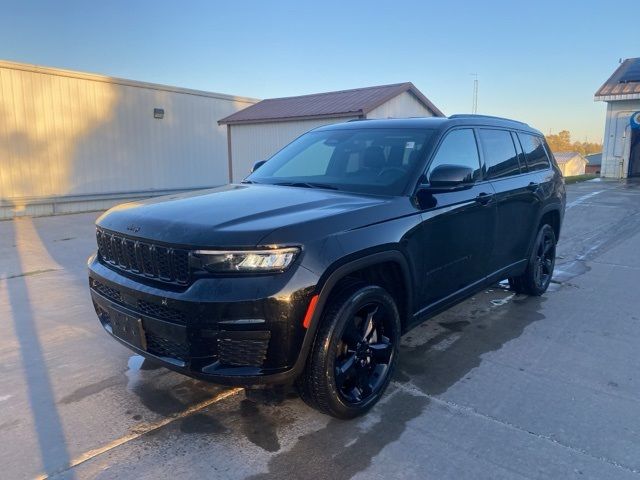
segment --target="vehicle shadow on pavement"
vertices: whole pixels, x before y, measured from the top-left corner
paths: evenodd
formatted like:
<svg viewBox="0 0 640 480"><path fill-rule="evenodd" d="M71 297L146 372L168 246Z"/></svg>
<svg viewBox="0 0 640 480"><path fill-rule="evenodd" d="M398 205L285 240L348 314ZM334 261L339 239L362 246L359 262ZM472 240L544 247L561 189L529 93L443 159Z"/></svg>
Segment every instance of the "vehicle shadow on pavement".
<svg viewBox="0 0 640 480"><path fill-rule="evenodd" d="M51 379L48 372L47 362L39 336L32 305L32 298L37 292L30 291L24 276L15 276L5 280L4 284L7 291L13 328L19 347L29 403L35 429L42 466L45 473L51 474L71 461L60 416L56 404ZM18 221L14 220L4 229L14 240L17 246L18 264L24 265L24 259L20 249L20 242L16 230ZM72 478L74 474L70 473L67 478ZM51 305L52 309L61 306Z"/></svg>
<svg viewBox="0 0 640 480"><path fill-rule="evenodd" d="M520 336L528 325L546 318L539 311L545 298L517 296L507 304L490 304L491 295L486 293L479 295L488 306L478 307L473 300L462 304L418 327L409 336L420 336L420 329L429 326L429 322L437 322L444 327L442 332L417 345L412 337L412 346L402 345L398 370L388 392L378 405L365 417L351 421L331 420L320 430L301 436L293 447L270 458L268 472L250 477L255 480L290 478L300 474L292 468L304 468L305 476L335 480L348 479L367 468L383 448L399 438L412 420L421 415L432 400L469 375L471 371L481 363L483 354L500 349L504 344Z"/></svg>
<svg viewBox="0 0 640 480"><path fill-rule="evenodd" d="M376 457L383 459L385 447L400 439L419 416L422 429L429 425L432 403L448 409L446 397L440 397L452 386L474 375L473 370L480 365L485 354L501 349L508 342L521 336L526 327L545 318L540 311L545 299L515 295L497 287L486 291L419 326L406 335L401 346L400 362L388 392L374 409L364 417L349 421L331 419L305 407L292 389L250 391L246 398L236 396L181 417L189 407L208 400L225 388L180 376L134 355L129 358L128 366L115 384L125 381L126 388L146 410L160 417L175 418L170 424L146 434L146 441L158 449L171 451L175 441L182 445L186 440L200 459L206 451L214 452L233 444L240 457L264 472L249 479L311 478L348 479L370 467ZM121 461L111 474L139 471L152 467L143 460L133 460L122 453ZM216 464L213 455L192 471L192 478L197 478ZM89 393L86 388L69 396L67 402L77 401ZM135 414L144 423L148 413L139 410L125 413ZM167 469L174 464L169 460Z"/></svg>

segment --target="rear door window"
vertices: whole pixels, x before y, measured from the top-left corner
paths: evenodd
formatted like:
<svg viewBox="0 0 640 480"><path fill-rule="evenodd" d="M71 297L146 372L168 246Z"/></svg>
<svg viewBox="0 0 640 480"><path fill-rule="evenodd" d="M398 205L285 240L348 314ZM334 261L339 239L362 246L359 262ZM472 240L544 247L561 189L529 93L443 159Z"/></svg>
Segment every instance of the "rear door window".
<svg viewBox="0 0 640 480"><path fill-rule="evenodd" d="M517 152L510 132L506 130L486 129L479 129L479 136L483 151L487 174L487 178L492 179L501 178L519 174L520 168Z"/></svg>
<svg viewBox="0 0 640 480"><path fill-rule="evenodd" d="M547 169L550 166L549 159L545 150L543 142L540 137L519 132L518 136L523 149L527 165L529 172L534 171Z"/></svg>
<svg viewBox="0 0 640 480"><path fill-rule="evenodd" d="M448 133L440 145L437 152L430 165L429 172L433 172L436 167L442 165L455 165L468 167L473 169L473 179L477 181L481 178L481 173L479 157L477 145L473 129L457 129Z"/></svg>
<svg viewBox="0 0 640 480"><path fill-rule="evenodd" d="M519 160L520 168L521 173L527 171L526 161L525 158L523 150L517 135L516 132L511 132L512 139L516 148Z"/></svg>

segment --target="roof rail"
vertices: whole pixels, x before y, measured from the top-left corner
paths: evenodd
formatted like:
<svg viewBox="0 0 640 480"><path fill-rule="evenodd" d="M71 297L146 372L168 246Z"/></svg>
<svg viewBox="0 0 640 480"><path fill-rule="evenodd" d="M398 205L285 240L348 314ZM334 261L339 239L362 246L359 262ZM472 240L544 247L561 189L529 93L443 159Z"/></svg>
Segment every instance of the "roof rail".
<svg viewBox="0 0 640 480"><path fill-rule="evenodd" d="M528 127L530 126L527 123L520 121L502 117L486 115L476 114L455 114L447 117L451 119L460 118L483 118L490 119L503 120L512 122L524 125Z"/></svg>

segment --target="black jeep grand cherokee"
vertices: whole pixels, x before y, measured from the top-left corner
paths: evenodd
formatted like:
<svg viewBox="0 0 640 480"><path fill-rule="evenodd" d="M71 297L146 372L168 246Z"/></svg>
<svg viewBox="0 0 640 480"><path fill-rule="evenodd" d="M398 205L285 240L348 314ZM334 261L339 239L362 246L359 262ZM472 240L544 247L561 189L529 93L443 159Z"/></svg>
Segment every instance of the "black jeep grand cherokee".
<svg viewBox="0 0 640 480"><path fill-rule="evenodd" d="M106 212L97 222L98 253L89 260L91 294L99 318L106 331L133 350L184 374L224 384L244 385L296 383L303 399L314 407L335 417L350 418L366 412L383 395L398 359L400 336L427 318L495 282L507 278L515 291L540 296L548 287L554 267L555 247L565 210L565 183L542 134L521 122L482 116L461 115L444 118L357 121L317 128L286 146L239 184L123 205Z"/></svg>

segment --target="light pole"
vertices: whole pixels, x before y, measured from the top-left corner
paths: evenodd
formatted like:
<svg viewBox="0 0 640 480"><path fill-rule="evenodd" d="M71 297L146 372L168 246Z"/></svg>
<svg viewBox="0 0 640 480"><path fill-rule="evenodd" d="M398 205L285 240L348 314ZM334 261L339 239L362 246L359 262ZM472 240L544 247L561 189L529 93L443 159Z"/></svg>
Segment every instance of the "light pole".
<svg viewBox="0 0 640 480"><path fill-rule="evenodd" d="M476 73L472 73L469 75L474 76L473 91L472 113L473 114L477 114L478 94L478 74Z"/></svg>

